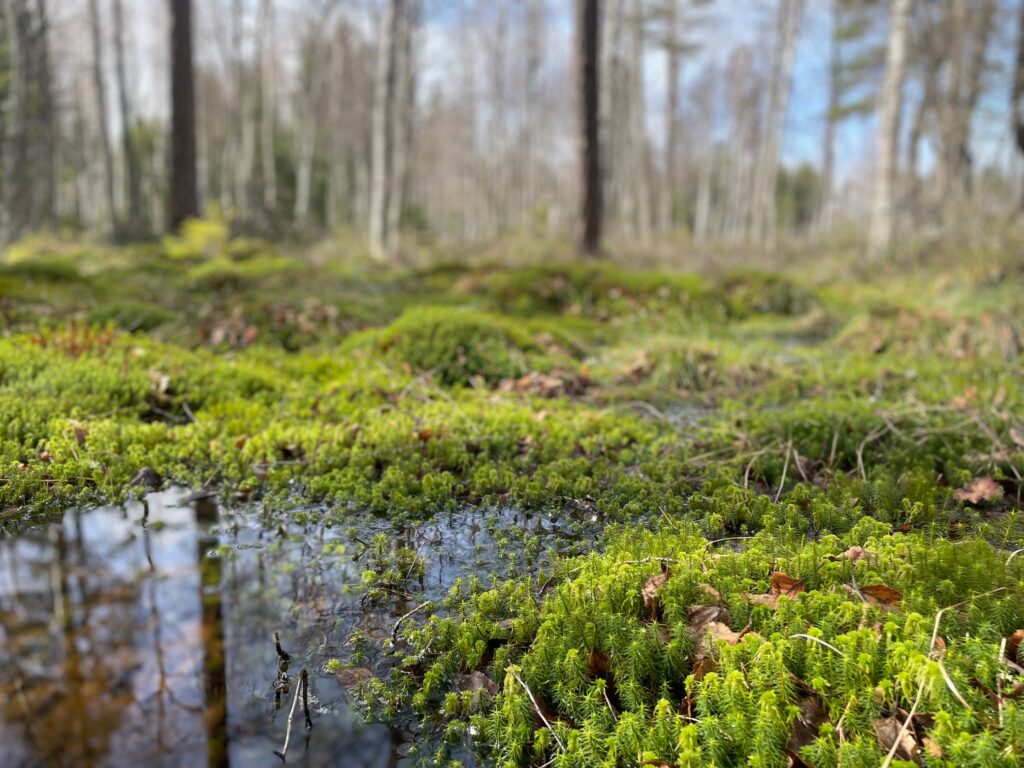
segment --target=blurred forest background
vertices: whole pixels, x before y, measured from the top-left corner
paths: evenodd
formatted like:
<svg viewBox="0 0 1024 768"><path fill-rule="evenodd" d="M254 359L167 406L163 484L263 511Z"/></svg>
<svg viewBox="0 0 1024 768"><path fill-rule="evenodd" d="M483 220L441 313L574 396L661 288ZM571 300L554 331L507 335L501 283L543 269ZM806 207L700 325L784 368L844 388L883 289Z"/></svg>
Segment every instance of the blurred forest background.
<svg viewBox="0 0 1024 768"><path fill-rule="evenodd" d="M191 10L197 211L231 220L235 232L275 239L335 237L379 260L409 260L422 248L523 239L568 239L580 226L579 202L588 179L579 171L586 134L577 105L585 54L580 18L595 7L601 220L607 237L629 249L670 255L686 245L765 251L779 245L839 241L886 253L897 239L917 243L968 239L1013 225L1024 198L1024 3L1012 0L215 0ZM172 17L190 2L142 0L3 0L0 28L2 235L8 242L40 230L84 232L125 241L156 236L174 219L170 210Z"/></svg>

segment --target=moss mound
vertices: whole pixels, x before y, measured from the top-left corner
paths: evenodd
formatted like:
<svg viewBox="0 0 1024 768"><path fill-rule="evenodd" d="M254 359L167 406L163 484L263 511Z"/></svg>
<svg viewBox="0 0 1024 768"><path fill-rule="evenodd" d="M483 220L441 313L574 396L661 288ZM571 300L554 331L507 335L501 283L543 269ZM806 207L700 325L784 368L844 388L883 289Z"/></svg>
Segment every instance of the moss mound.
<svg viewBox="0 0 1024 768"><path fill-rule="evenodd" d="M356 336L345 345L346 350L368 349L417 373L429 372L444 385L467 385L479 380L492 385L504 379L517 378L527 373L543 352L536 340L519 325L499 316L473 310L437 307L410 309L388 327Z"/></svg>

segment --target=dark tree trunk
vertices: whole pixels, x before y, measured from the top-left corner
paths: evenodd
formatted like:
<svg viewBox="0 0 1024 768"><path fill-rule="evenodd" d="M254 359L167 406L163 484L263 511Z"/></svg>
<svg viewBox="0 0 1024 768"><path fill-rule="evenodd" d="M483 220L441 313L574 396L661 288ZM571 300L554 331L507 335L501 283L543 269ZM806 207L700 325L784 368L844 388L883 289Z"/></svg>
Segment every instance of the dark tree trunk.
<svg viewBox="0 0 1024 768"><path fill-rule="evenodd" d="M599 129L599 0L576 0L577 69L579 109L579 154L581 173L581 199L579 229L577 248L583 256L593 257L599 254L601 242L603 211Z"/></svg>
<svg viewBox="0 0 1024 768"><path fill-rule="evenodd" d="M192 0L170 0L172 19L171 43L172 59L172 97L170 226L175 231L186 218L198 216L196 126L192 39Z"/></svg>
<svg viewBox="0 0 1024 768"><path fill-rule="evenodd" d="M130 232L136 233L141 219L141 191L138 168L138 160L132 132L132 116L127 83L123 0L115 0L113 8L115 41L116 71L119 95L119 103L122 125L122 148L125 165L125 189L128 212L128 227Z"/></svg>

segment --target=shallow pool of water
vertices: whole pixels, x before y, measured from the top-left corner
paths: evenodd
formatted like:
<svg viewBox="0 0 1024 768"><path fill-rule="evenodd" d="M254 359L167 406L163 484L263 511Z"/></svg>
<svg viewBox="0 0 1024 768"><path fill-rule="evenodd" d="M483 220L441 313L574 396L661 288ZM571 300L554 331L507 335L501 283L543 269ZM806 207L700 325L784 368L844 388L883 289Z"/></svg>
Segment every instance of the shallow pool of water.
<svg viewBox="0 0 1024 768"><path fill-rule="evenodd" d="M587 543L560 533L550 520L511 511L452 513L413 527L399 528L376 518L355 525L337 524L330 509L306 510L298 516L221 510L209 499L190 500L184 491L169 491L126 506L67 512L61 521L0 539L0 766L195 765L279 766L290 704L302 667L309 672L313 729L306 731L299 707L286 760L301 765L409 766L413 738L404 728L363 723L348 701L345 687L322 667L331 658L346 659L351 650L345 643L355 629L377 639L389 636L397 618L425 599L437 598L460 576L535 567L540 554L525 543L537 535L548 544L574 551ZM383 532L390 547L407 546L425 557L425 578L407 593L397 590L374 604L364 600L359 584L375 537ZM289 690L275 692L278 667L272 636L276 630L291 657ZM377 671L379 658L360 663Z"/></svg>

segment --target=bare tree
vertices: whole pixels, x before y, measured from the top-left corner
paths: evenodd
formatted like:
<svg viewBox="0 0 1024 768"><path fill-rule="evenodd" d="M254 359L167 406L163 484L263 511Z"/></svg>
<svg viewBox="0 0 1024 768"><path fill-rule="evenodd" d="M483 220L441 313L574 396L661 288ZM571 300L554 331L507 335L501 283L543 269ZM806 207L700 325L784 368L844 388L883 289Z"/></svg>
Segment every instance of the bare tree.
<svg viewBox="0 0 1024 768"><path fill-rule="evenodd" d="M97 0L89 0L88 4L92 45L92 72L98 136L102 159L102 182L107 208L108 220L112 222L116 216L114 186L113 154L111 149L106 105L106 92L103 74L103 58L102 29Z"/></svg>
<svg viewBox="0 0 1024 768"><path fill-rule="evenodd" d="M392 158L395 127L394 110L394 95L396 91L396 72L397 48L399 41L399 26L406 7L406 0L389 0L381 18L374 100L372 117L369 228L369 240L371 255L378 260L386 260L389 256L388 249L387 216L392 178Z"/></svg>
<svg viewBox="0 0 1024 768"><path fill-rule="evenodd" d="M20 190L26 174L25 161L25 148L27 140L27 76L24 53L23 18L23 0L4 0L4 21L9 71L4 118L5 133L3 148L4 174L4 205L0 215L4 233L8 240L16 239L20 234L24 222L22 198Z"/></svg>
<svg viewBox="0 0 1024 768"><path fill-rule="evenodd" d="M576 0L576 68L578 83L579 142L581 197L579 229L577 249L584 257L595 257L600 253L603 217L599 114L600 79L599 74L599 15L600 3L596 0Z"/></svg>
<svg viewBox="0 0 1024 768"><path fill-rule="evenodd" d="M273 0L262 0L260 8L260 53L259 57L261 96L260 129L260 148L262 179L263 206L266 211L276 210L277 188L274 143L275 134L276 90L276 69L274 39L274 15Z"/></svg>
<svg viewBox="0 0 1024 768"><path fill-rule="evenodd" d="M1013 130L1017 149L1020 154L1024 155L1024 3L1019 12L1017 43L1014 76L1012 92ZM1024 198L1020 203L1020 207L1024 210Z"/></svg>
<svg viewBox="0 0 1024 768"><path fill-rule="evenodd" d="M894 195L900 115L906 58L906 45L910 0L892 0L889 38L888 42L885 77L879 97L878 163L876 170L872 203L868 248L869 258L875 260L889 251L893 245L894 227Z"/></svg>
<svg viewBox="0 0 1024 768"><path fill-rule="evenodd" d="M797 42L803 10L803 0L780 0L777 18L777 28L764 133L759 149L755 171L750 235L757 239L767 238L774 239L776 227L776 190L780 152L788 110Z"/></svg>
<svg viewBox="0 0 1024 768"><path fill-rule="evenodd" d="M127 82L123 0L113 0L113 11L116 69L119 97L122 137L122 149L125 166L125 191L128 210L128 223L130 231L135 231L141 219L141 195L138 166L138 160L133 137L133 121Z"/></svg>
<svg viewBox="0 0 1024 768"><path fill-rule="evenodd" d="M193 67L192 0L170 0L172 24L171 33L171 154L170 227L176 230L187 218L199 215L197 184L197 164L194 73Z"/></svg>

